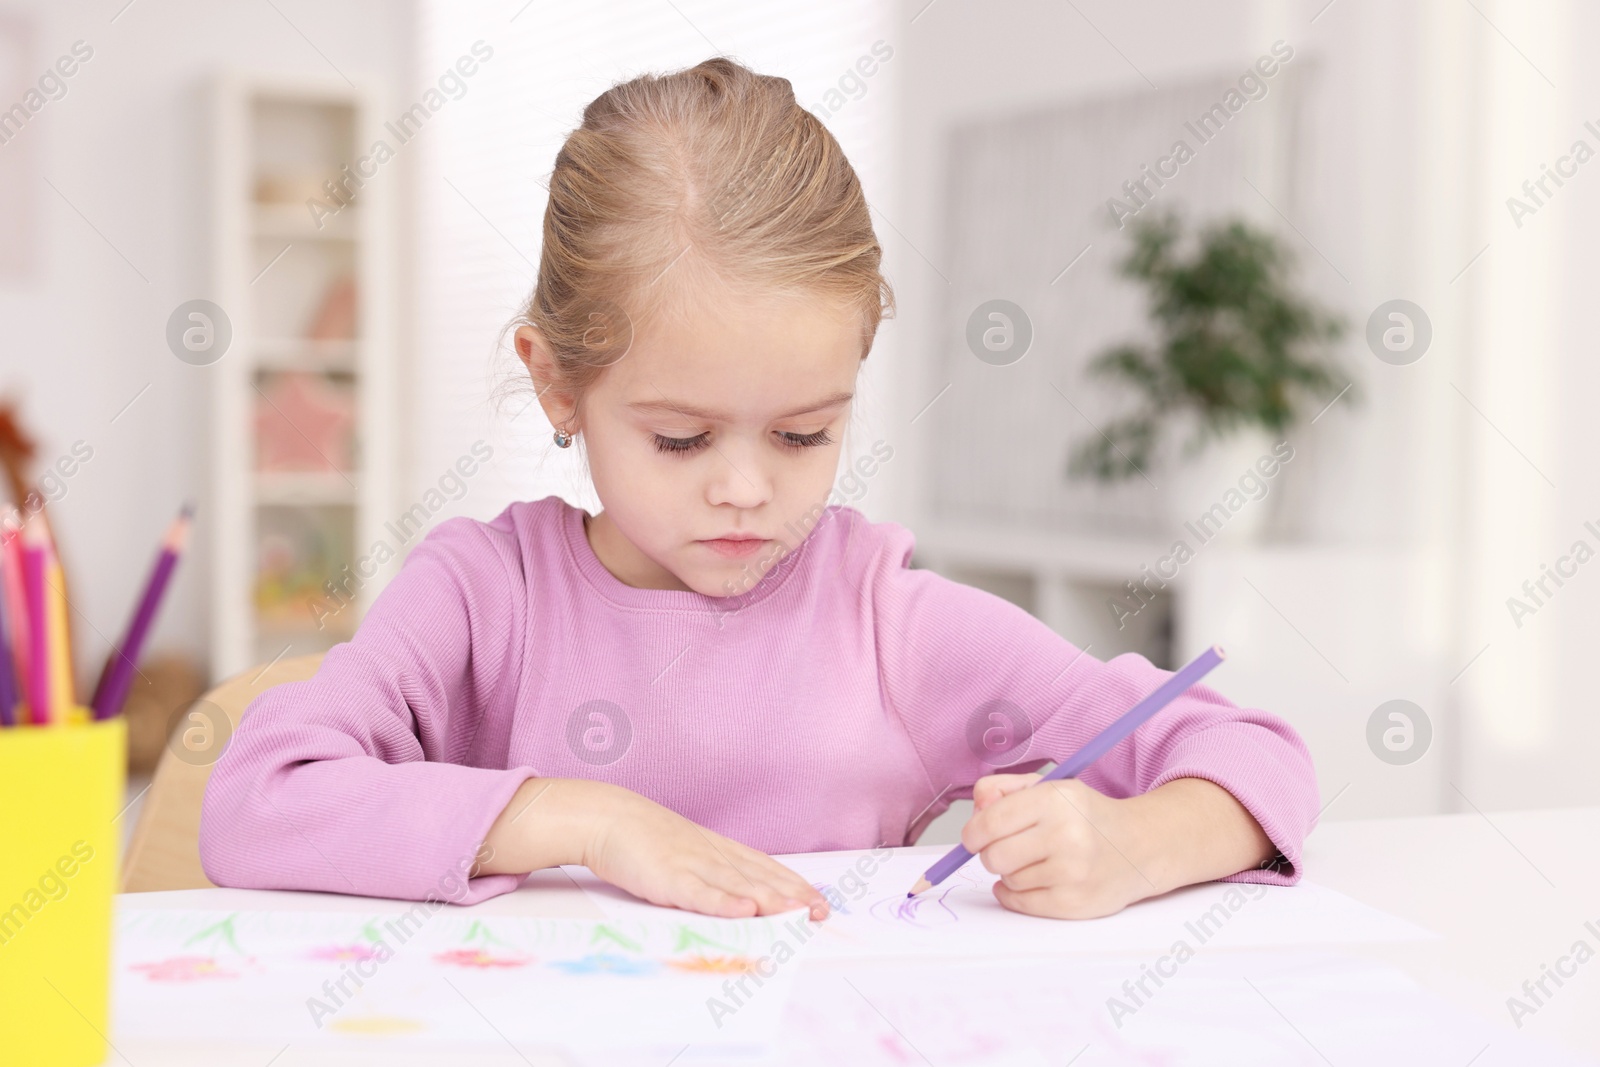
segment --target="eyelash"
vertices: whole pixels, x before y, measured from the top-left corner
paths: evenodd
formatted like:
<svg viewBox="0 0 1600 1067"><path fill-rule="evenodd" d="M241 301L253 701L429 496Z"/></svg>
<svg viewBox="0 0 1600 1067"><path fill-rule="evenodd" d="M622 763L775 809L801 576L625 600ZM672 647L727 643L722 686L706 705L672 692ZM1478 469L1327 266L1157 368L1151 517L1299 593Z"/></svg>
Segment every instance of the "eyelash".
<svg viewBox="0 0 1600 1067"><path fill-rule="evenodd" d="M696 452L707 445L709 434L703 433L695 437L682 439L666 437L659 434L651 434L657 452L682 454ZM826 445L833 441L827 427L812 434L795 434L784 432L779 433L783 447L797 451L801 449Z"/></svg>

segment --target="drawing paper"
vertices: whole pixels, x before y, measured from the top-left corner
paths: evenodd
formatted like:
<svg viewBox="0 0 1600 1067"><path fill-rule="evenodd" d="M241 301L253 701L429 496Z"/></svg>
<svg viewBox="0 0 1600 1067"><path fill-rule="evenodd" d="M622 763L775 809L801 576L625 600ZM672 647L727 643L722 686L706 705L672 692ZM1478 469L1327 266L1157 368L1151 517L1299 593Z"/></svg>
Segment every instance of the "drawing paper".
<svg viewBox="0 0 1600 1067"><path fill-rule="evenodd" d="M1069 964L1034 960L930 966L863 962L803 970L785 1013L776 1054L758 1062L768 1067L850 1063L851 1067L900 1067L930 1063L945 1067L1257 1067L1414 1067L1419 1064L1455 1064L1476 1067L1576 1067L1594 1062L1458 1008L1425 990L1391 965L1318 950L1202 950L1180 962L1159 955L1079 956Z"/></svg>
<svg viewBox="0 0 1600 1067"><path fill-rule="evenodd" d="M476 916L471 909L415 905L411 910L356 913L119 909L113 964L114 1033L125 1036L278 1042L367 1042L402 1037L428 1040L508 1042L590 1048L614 1045L760 1048L774 1034L796 966L782 964L805 929L788 931L778 919L718 920L683 913L620 921Z"/></svg>
<svg viewBox="0 0 1600 1067"><path fill-rule="evenodd" d="M1433 1062L1505 1067L1527 1063L1564 1067L1590 1062L1455 1008L1391 966L1308 945L1426 938L1430 933L1322 887L1200 886L1130 907L1117 916L1084 922L1036 919L1002 910L989 892L994 878L975 862L909 909L903 893L940 848L779 857L837 902L835 916L817 925L803 914L724 921L640 903L578 868L540 874L539 885L559 889L563 910L588 903L608 919L525 915L543 891L507 894L493 910L313 894L222 892L204 898L228 907L202 910L188 892L118 897L112 1040L249 1042L355 1050L473 1047L504 1052L508 1043L534 1061L621 1067L719 1063L723 1067L811 1067L816 1064L1059 1067L1360 1064L1365 1067Z"/></svg>
<svg viewBox="0 0 1600 1067"><path fill-rule="evenodd" d="M818 926L821 934L806 949L809 959L847 959L924 955L960 958L1165 949L1181 938L1197 946L1254 947L1426 939L1437 936L1407 921L1369 907L1331 889L1307 882L1291 887L1218 882L1194 886L1134 904L1116 915L1092 920L1054 920L1019 914L1002 907L991 891L998 878L974 859L943 883L908 902L906 892L945 848L918 848L820 853L774 857L818 887L834 906L831 916ZM641 919L672 912L643 902L603 882L582 866L562 868L608 915Z"/></svg>

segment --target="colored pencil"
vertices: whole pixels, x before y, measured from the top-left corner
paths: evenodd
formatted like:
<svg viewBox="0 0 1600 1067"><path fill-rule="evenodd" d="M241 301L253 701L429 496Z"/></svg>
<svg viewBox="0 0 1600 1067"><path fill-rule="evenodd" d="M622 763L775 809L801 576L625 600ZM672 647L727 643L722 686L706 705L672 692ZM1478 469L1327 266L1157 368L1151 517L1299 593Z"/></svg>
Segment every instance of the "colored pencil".
<svg viewBox="0 0 1600 1067"><path fill-rule="evenodd" d="M9 651L16 699L25 705L29 702L27 679L29 667L29 628L27 619L22 560L20 527L5 530L3 537L3 546L0 550L0 567L3 571L4 597L11 621L11 645Z"/></svg>
<svg viewBox="0 0 1600 1067"><path fill-rule="evenodd" d="M1081 748L1072 756L1043 777L1039 783L1075 777L1132 733L1136 728L1197 682L1226 657L1219 646L1211 646L1173 675ZM965 847L958 844L929 868L908 893L907 898L912 897L942 882L974 856Z"/></svg>
<svg viewBox="0 0 1600 1067"><path fill-rule="evenodd" d="M51 723L50 653L46 625L45 558L50 550L42 521L36 513L28 518L23 533L23 574L26 599L26 618L29 630L29 658L28 681L30 722L41 725Z"/></svg>
<svg viewBox="0 0 1600 1067"><path fill-rule="evenodd" d="M97 721L119 714L130 689L135 668L151 624L177 562L184 551L194 509L193 505L187 503L170 526L128 630L109 657L92 701L93 716Z"/></svg>
<svg viewBox="0 0 1600 1067"><path fill-rule="evenodd" d="M13 678L13 667L10 652L10 644L7 640L6 607L0 597L0 726L7 727L16 725L16 716L15 712L16 694Z"/></svg>
<svg viewBox="0 0 1600 1067"><path fill-rule="evenodd" d="M51 723L82 721L76 711L64 576L58 556L52 543L48 548L45 568L46 598L46 620L49 644Z"/></svg>

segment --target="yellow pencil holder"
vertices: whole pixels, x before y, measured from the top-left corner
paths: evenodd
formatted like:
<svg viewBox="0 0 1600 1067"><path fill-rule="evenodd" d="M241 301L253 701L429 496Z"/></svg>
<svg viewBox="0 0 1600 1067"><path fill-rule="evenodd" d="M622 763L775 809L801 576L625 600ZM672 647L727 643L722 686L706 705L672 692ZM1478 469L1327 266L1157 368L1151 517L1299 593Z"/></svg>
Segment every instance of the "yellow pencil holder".
<svg viewBox="0 0 1600 1067"><path fill-rule="evenodd" d="M120 717L100 722L0 728L0 954L0 1061L42 1067L90 1067L106 1059L113 898L121 843L117 817L124 804L127 726Z"/></svg>

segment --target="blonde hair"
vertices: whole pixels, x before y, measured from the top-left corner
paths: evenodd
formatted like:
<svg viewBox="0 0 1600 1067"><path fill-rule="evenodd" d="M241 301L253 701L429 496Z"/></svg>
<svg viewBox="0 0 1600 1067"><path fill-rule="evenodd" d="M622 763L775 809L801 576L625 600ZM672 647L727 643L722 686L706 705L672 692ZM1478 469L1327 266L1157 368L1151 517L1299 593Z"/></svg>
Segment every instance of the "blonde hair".
<svg viewBox="0 0 1600 1067"><path fill-rule="evenodd" d="M635 328L685 307L683 295L714 279L736 293L806 295L861 314L863 361L882 318L894 312L893 290L880 271L881 252L858 177L834 138L815 116L798 105L789 80L760 74L726 57L715 57L678 72L641 76L613 86L585 107L581 124L565 140L551 173L537 282L517 322L537 328L554 355L554 380L544 384L578 403L608 365L625 355Z"/></svg>

